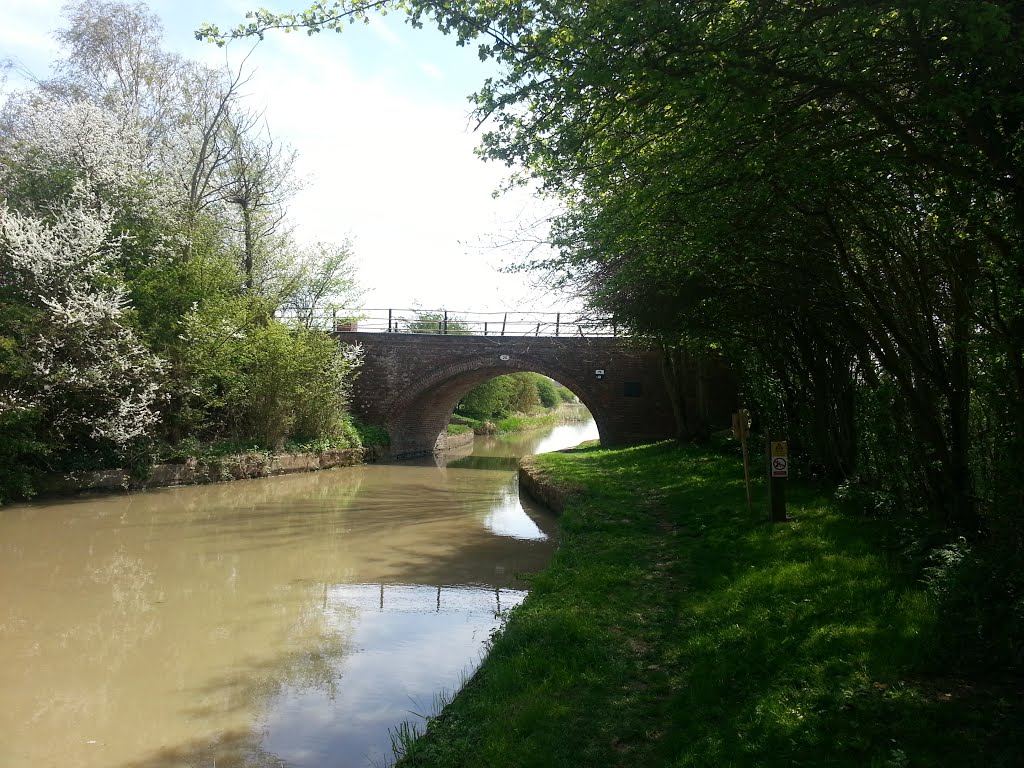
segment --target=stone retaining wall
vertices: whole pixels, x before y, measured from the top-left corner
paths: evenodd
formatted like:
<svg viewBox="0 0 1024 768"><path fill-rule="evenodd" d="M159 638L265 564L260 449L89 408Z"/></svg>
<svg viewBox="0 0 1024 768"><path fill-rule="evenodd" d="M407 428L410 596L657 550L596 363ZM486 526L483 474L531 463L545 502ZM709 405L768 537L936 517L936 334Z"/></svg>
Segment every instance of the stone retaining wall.
<svg viewBox="0 0 1024 768"><path fill-rule="evenodd" d="M44 483L41 491L43 495L63 495L86 491L119 491L158 487L199 484L244 479L249 479L348 466L375 461L379 456L378 449L371 447L325 451L318 453L270 453L254 452L227 456L220 460L203 463L191 458L187 463L155 465L146 479L134 477L125 470L108 470L82 473L66 476L54 476Z"/></svg>
<svg viewBox="0 0 1024 768"><path fill-rule="evenodd" d="M581 493L581 488L569 485L555 485L540 468L535 465L534 456L525 456L520 461L518 474L520 491L524 492L556 513L561 514L568 500L575 495Z"/></svg>
<svg viewBox="0 0 1024 768"><path fill-rule="evenodd" d="M450 450L474 444L475 436L474 431L470 430L465 433L456 435L452 434L447 434L447 449Z"/></svg>

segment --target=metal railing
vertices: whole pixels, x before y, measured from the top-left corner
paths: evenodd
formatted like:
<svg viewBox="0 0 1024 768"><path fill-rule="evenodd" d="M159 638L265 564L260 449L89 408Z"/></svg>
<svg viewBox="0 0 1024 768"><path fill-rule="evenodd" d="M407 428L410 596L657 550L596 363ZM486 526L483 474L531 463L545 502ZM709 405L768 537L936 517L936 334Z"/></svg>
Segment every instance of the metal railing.
<svg viewBox="0 0 1024 768"><path fill-rule="evenodd" d="M619 336L620 330L612 319L581 312L466 312L449 310L401 309L337 309L312 311L300 309L280 310L276 315L281 320L301 323L309 327L340 333L353 332L401 333L455 335L572 337L583 338Z"/></svg>

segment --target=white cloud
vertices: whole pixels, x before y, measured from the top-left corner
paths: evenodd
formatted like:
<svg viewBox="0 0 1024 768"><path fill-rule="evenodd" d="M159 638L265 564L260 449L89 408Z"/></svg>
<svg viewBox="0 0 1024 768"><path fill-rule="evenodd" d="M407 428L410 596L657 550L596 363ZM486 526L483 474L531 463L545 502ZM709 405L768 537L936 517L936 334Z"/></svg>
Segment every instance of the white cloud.
<svg viewBox="0 0 1024 768"><path fill-rule="evenodd" d="M445 76L441 69L429 62L420 62L418 65L421 71L429 77L436 79L441 79Z"/></svg>
<svg viewBox="0 0 1024 768"><path fill-rule="evenodd" d="M378 17L370 17L368 23L363 25L382 41L392 46L399 48L405 48L405 43L388 23L382 20Z"/></svg>
<svg viewBox="0 0 1024 768"><path fill-rule="evenodd" d="M354 237L364 283L370 288L368 303L383 306L408 307L415 299L426 305L455 308L514 307L521 297L520 281L497 273L493 267L500 257L482 253L477 245L509 213L508 206L491 198L504 174L503 169L484 163L473 154L479 138L469 131L468 111L463 105L411 98L385 77L357 78L346 56L317 40L290 38L271 41L258 54L260 97L266 100L267 118L273 130L289 137L300 152L300 169L316 181L291 206L308 238L337 240L349 233Z"/></svg>

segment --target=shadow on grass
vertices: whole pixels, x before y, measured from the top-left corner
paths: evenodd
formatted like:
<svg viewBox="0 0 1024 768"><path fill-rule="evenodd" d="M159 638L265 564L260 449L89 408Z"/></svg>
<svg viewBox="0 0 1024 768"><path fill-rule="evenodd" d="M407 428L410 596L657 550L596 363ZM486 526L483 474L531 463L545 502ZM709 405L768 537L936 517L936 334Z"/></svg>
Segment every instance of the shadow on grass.
<svg viewBox="0 0 1024 768"><path fill-rule="evenodd" d="M770 526L760 493L751 514L746 511L740 466L733 458L664 444L614 451L548 454L536 460L553 479L587 489L563 514L563 545L552 567L537 578L527 602L516 611L466 695L458 697L429 736L412 750L407 765L572 766L666 765L683 766L1020 766L1023 744L1020 700L945 680L933 662L943 618L929 593L879 545L887 532L884 522L844 518L814 489L794 487L790 506L795 522Z"/></svg>

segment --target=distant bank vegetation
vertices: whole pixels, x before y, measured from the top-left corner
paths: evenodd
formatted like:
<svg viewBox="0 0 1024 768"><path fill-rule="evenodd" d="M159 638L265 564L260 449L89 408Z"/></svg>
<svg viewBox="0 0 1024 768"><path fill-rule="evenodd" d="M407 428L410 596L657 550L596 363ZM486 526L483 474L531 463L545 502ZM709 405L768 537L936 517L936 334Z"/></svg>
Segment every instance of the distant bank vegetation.
<svg viewBox="0 0 1024 768"><path fill-rule="evenodd" d="M545 376L535 373L517 373L496 377L479 385L464 396L457 405L448 431L454 435L471 428L477 433L498 432L514 432L555 422L566 415L565 406L573 406L572 412L584 419L588 412L570 390Z"/></svg>

